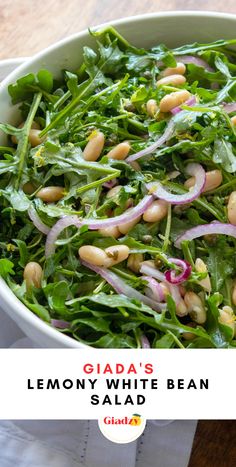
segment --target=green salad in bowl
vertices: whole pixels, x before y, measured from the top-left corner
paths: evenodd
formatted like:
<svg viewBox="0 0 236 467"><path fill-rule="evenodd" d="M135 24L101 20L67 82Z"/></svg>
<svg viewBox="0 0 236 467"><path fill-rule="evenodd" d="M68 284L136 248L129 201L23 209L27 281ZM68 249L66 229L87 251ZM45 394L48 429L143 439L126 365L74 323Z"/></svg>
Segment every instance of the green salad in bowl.
<svg viewBox="0 0 236 467"><path fill-rule="evenodd" d="M231 348L235 346L236 274L236 52L233 48L236 40L220 40L206 44L195 43L171 49L160 43L148 50L135 47L110 26L92 34L97 45L93 48L84 47L83 62L77 71L63 71L63 80L59 81L46 69L27 74L8 87L12 102L20 106L21 120L18 126L1 123L0 128L8 137L8 143L0 148L0 274L17 297L34 313L51 326L85 344L105 348Z"/></svg>

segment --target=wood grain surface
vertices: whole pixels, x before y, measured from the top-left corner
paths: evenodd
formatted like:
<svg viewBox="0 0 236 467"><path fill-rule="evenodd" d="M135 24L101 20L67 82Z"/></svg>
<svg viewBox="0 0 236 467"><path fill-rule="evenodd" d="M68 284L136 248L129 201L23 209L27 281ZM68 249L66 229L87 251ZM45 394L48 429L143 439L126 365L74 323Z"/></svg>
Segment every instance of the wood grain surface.
<svg viewBox="0 0 236 467"><path fill-rule="evenodd" d="M0 59L24 56L30 56L45 47L60 39L93 25L123 17L151 12L173 10L201 10L222 11L236 13L236 0L197 0L178 0L174 1L146 0L49 0L42 1L25 0L0 0ZM199 421L193 446L189 467L232 467L236 465L236 421Z"/></svg>
<svg viewBox="0 0 236 467"><path fill-rule="evenodd" d="M62 38L91 26L104 22L113 20L121 17L165 10L208 10L227 11L232 13L236 13L236 1L234 0L191 0L135 0L47 0L43 1L25 0L0 0L0 59L12 57L27 56L31 55L43 48Z"/></svg>

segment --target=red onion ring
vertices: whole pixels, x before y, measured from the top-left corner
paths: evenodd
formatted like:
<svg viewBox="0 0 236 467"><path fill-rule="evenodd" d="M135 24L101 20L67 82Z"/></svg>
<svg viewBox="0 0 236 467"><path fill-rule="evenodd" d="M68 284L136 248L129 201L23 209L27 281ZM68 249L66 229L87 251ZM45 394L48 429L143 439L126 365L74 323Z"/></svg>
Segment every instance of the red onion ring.
<svg viewBox="0 0 236 467"><path fill-rule="evenodd" d="M192 269L191 265L186 261L184 260L173 258L169 258L169 261L178 266L183 270L180 274L176 274L176 270L168 270L165 274L165 278L169 283L177 285L187 280L191 273Z"/></svg>
<svg viewBox="0 0 236 467"><path fill-rule="evenodd" d="M140 278L148 283L145 291L145 295L150 296L148 297L156 300L159 302L163 302L165 299L164 293L162 288L161 286L155 279L148 276L144 276Z"/></svg>
<svg viewBox="0 0 236 467"><path fill-rule="evenodd" d="M33 206L30 206L28 210L28 214L35 227L42 233L46 235L50 232L50 228L42 222L36 211Z"/></svg>
<svg viewBox="0 0 236 467"><path fill-rule="evenodd" d="M195 105L196 103L196 98L195 96L191 96L185 103L184 101L184 105L191 106ZM171 111L172 114L175 115L183 110L181 107L182 106L176 106L178 107L174 107Z"/></svg>
<svg viewBox="0 0 236 467"><path fill-rule="evenodd" d="M48 257L55 253L55 243L58 237L63 230L68 227L73 225L79 228L84 225L87 225L90 230L95 230L108 227L117 226L130 222L140 217L152 203L153 199L152 195L146 195L137 205L129 210L118 216L112 218L104 219L80 219L76 216L66 216L57 221L50 231L47 237L45 249L45 256Z"/></svg>
<svg viewBox="0 0 236 467"><path fill-rule="evenodd" d="M147 297L129 285L113 272L111 270L93 265L84 261L81 261L81 264L90 269L98 274L112 286L117 293L125 296L131 299L135 299L142 302L156 311L160 312L166 308L166 304L159 303Z"/></svg>
<svg viewBox="0 0 236 467"><path fill-rule="evenodd" d="M235 112L236 110L236 102L232 102L230 103L223 103L223 110L227 113Z"/></svg>
<svg viewBox="0 0 236 467"><path fill-rule="evenodd" d="M146 349L150 349L150 343L146 336L143 334L140 339L141 347L141 348Z"/></svg>
<svg viewBox="0 0 236 467"><path fill-rule="evenodd" d="M175 57L177 61L186 64L193 64L197 66L205 68L206 70L210 72L214 72L214 70L206 61L199 57L188 55L180 55L182 56L177 56Z"/></svg>
<svg viewBox="0 0 236 467"><path fill-rule="evenodd" d="M203 190L205 185L206 180L206 176L205 172L203 168L200 164L195 163L191 163L186 166L186 173L190 175L195 177L195 184L189 192L181 195L174 194L167 191L160 183L152 182L146 185L147 189L151 190L152 194L156 197L164 200L171 204L175 204L176 205L189 203L199 197ZM154 191L155 185L157 187Z"/></svg>
<svg viewBox="0 0 236 467"><path fill-rule="evenodd" d="M182 298L179 289L177 285L174 285L166 281L165 275L153 267L148 265L143 264L141 267L140 272L148 275L152 277L155 277L165 283L170 292L170 294L175 302L176 306L181 302Z"/></svg>
<svg viewBox="0 0 236 467"><path fill-rule="evenodd" d="M142 150L136 153L131 155L127 158L126 157L126 162L130 163L144 156L148 155L152 153L166 142L171 138L174 132L174 121L170 120L163 134L156 142Z"/></svg>
<svg viewBox="0 0 236 467"><path fill-rule="evenodd" d="M66 329L70 327L70 323L63 320L51 319L51 325L56 328L59 329Z"/></svg>
<svg viewBox="0 0 236 467"><path fill-rule="evenodd" d="M200 225L192 228L186 231L177 238L175 242L175 246L178 248L181 248L181 242L186 240L190 241L205 235L218 234L227 235L236 238L236 226L229 224L225 223L221 223L217 221L218 222L213 222L209 224Z"/></svg>

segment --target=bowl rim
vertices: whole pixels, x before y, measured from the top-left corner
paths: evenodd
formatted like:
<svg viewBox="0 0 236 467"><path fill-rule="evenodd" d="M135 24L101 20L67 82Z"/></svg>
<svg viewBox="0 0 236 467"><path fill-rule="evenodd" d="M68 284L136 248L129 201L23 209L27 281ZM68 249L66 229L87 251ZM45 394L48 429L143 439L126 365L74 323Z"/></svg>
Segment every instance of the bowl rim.
<svg viewBox="0 0 236 467"><path fill-rule="evenodd" d="M93 32L111 25L116 27L130 22L135 23L141 22L145 20L156 18L190 17L201 18L205 17L214 18L223 18L230 21L236 21L236 14L223 12L195 10L174 10L172 11L163 11L129 16L97 25L90 28ZM10 73L0 84L0 91L14 80L14 76L17 75L31 64L33 64L47 54L74 40L84 37L89 34L88 28L76 33L72 34L55 42L27 59L26 61Z"/></svg>
<svg viewBox="0 0 236 467"><path fill-rule="evenodd" d="M2 278L0 278L1 294L3 298L4 306L8 306L12 309L14 309L14 313L26 323L34 327L48 339L52 339L54 343L58 343L60 346L73 348L86 348L92 349L94 348L62 333L56 329L50 326L30 310L21 302ZM137 23L145 20L157 18L190 17L201 18L208 17L209 19L218 18L236 22L236 14L212 11L192 10L185 11L180 9L179 11L164 11L130 16L107 22L91 27L93 32L111 25L115 27L129 23ZM85 29L77 33L75 33L52 44L30 57L25 59L25 61L8 75L0 84L0 94L11 83L16 79L32 64L32 65L46 55L71 42L89 35L89 30ZM16 58L16 63L23 59L21 58ZM0 61L7 64L8 59ZM13 318L12 313L8 314Z"/></svg>

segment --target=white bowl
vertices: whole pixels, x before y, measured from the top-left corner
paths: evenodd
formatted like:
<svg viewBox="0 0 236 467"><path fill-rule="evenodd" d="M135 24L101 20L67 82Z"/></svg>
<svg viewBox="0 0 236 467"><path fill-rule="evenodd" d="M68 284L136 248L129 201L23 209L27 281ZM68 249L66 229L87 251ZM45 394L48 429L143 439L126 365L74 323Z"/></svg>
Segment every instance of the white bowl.
<svg viewBox="0 0 236 467"><path fill-rule="evenodd" d="M202 43L224 38L229 40L236 37L236 16L222 13L192 11L184 12L165 12L121 19L112 23L127 40L140 47L150 47L162 42L173 48L177 46L196 41ZM72 70L77 69L82 57L82 50L84 45L95 46L95 41L86 30L57 43L28 60L8 76L0 85L0 121L10 122L14 124L17 120L17 111L11 104L7 91L8 85L27 73L36 72L42 68L46 68L53 72L56 76L60 76L60 71L65 68ZM84 345L50 327L31 312L15 297L4 281L0 279L0 303L2 307L28 336L41 346L49 347L85 347ZM0 135L0 141L4 142L4 136Z"/></svg>

